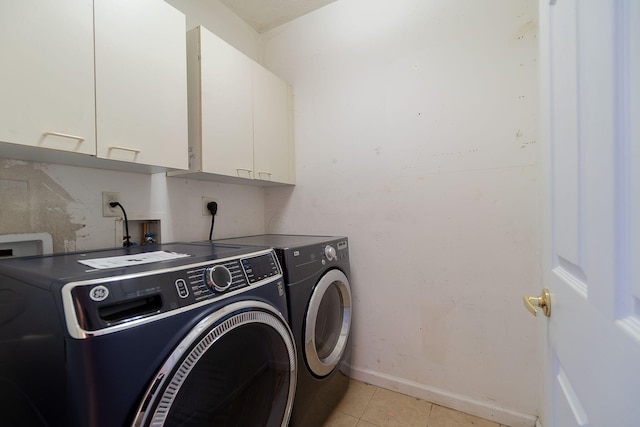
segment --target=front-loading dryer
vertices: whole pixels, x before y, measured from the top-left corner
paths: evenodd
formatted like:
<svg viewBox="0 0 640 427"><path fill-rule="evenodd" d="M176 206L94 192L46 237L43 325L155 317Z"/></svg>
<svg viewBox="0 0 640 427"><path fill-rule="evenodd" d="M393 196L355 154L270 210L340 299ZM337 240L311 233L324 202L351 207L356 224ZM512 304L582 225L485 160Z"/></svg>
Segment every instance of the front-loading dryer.
<svg viewBox="0 0 640 427"><path fill-rule="evenodd" d="M215 243L255 245L274 248L283 266L287 291L290 325L293 331L298 352L298 384L290 425L297 427L310 427L321 426L343 396L348 386L351 356L350 345L352 310L352 303L348 241L346 237L291 235L269 234L217 240Z"/></svg>
<svg viewBox="0 0 640 427"><path fill-rule="evenodd" d="M295 393L297 364L294 339L287 322L287 308L282 271L275 253L269 249L227 245L200 245L179 243L69 254L0 260L0 425L5 426L250 426L285 427L288 423Z"/></svg>

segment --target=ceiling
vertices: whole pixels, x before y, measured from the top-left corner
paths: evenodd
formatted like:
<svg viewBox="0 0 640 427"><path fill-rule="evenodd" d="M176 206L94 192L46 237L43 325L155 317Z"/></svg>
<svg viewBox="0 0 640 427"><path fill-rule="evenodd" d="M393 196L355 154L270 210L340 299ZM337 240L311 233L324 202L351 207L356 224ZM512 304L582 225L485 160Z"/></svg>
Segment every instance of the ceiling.
<svg viewBox="0 0 640 427"><path fill-rule="evenodd" d="M264 32L283 24L322 7L337 0L219 0L260 33Z"/></svg>

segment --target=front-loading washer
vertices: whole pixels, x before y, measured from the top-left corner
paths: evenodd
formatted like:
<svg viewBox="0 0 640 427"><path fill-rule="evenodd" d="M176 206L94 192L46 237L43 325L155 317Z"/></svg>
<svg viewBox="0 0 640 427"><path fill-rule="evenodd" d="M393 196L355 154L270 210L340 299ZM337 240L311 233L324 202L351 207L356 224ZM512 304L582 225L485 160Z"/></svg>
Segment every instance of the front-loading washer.
<svg viewBox="0 0 640 427"><path fill-rule="evenodd" d="M290 324L293 331L298 352L298 385L290 425L297 427L308 427L321 426L343 396L348 386L350 370L350 336L352 313L352 300L350 282L350 263L347 237L266 234L262 235L216 240L216 244L257 245L274 248L283 267L287 292Z"/></svg>
<svg viewBox="0 0 640 427"><path fill-rule="evenodd" d="M297 364L294 339L287 322L287 305L281 268L273 250L221 244L201 245L178 243L68 254L0 260L0 422L1 426L248 426L285 427L288 423L295 393Z"/></svg>

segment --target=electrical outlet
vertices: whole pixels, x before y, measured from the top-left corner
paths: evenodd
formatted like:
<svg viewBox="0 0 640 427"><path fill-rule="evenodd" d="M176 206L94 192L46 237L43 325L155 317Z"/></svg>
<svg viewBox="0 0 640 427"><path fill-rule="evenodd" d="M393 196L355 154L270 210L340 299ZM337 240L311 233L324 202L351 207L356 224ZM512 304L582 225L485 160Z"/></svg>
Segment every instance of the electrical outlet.
<svg viewBox="0 0 640 427"><path fill-rule="evenodd" d="M202 199L202 215L205 216L211 216L211 212L208 210L207 205L210 202L216 202L217 204L217 199L203 196Z"/></svg>
<svg viewBox="0 0 640 427"><path fill-rule="evenodd" d="M119 207L112 208L108 203L115 202L120 202L120 192L102 192L102 199L103 217L118 217L121 215L121 211Z"/></svg>

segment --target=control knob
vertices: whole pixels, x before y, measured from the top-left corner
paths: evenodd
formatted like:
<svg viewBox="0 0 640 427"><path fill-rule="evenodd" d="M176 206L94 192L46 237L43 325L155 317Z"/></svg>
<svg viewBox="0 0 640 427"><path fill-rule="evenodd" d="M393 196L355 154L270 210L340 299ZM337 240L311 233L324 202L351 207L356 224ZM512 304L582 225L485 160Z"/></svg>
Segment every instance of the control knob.
<svg viewBox="0 0 640 427"><path fill-rule="evenodd" d="M324 250L325 257L326 257L328 261L332 261L336 259L337 258L337 254L335 248L330 245L327 245Z"/></svg>
<svg viewBox="0 0 640 427"><path fill-rule="evenodd" d="M221 265L216 266L207 268L204 273L205 281L206 285L211 289L220 292L224 292L231 286L232 282L232 276L230 272L226 267Z"/></svg>

